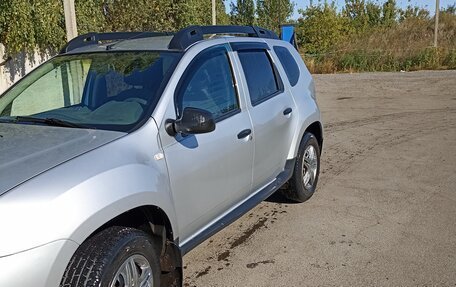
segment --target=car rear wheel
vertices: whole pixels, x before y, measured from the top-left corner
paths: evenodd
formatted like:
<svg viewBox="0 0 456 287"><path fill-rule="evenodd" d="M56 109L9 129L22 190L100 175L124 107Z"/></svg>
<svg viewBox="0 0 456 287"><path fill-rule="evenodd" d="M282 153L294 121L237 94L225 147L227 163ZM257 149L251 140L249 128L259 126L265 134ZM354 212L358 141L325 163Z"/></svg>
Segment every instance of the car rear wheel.
<svg viewBox="0 0 456 287"><path fill-rule="evenodd" d="M157 249L154 244L152 238L145 232L133 228L116 226L105 229L90 238L80 246L74 255L66 269L64 276L60 285L62 287L123 287L127 286L150 287L160 287L160 264Z"/></svg>
<svg viewBox="0 0 456 287"><path fill-rule="evenodd" d="M298 202L303 202L309 199L315 192L318 180L320 168L320 148L316 137L311 133L306 132L301 141L292 177L289 181L288 188L281 190L282 194L289 199Z"/></svg>

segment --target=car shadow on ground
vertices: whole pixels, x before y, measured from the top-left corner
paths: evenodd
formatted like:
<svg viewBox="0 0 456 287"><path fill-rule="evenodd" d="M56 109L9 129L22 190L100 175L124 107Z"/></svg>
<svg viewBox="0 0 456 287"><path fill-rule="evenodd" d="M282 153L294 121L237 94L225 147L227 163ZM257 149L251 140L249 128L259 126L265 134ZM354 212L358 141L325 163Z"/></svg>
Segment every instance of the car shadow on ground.
<svg viewBox="0 0 456 287"><path fill-rule="evenodd" d="M266 199L264 200L267 202L273 203L288 204L297 204L298 202L291 200L287 198L278 190Z"/></svg>

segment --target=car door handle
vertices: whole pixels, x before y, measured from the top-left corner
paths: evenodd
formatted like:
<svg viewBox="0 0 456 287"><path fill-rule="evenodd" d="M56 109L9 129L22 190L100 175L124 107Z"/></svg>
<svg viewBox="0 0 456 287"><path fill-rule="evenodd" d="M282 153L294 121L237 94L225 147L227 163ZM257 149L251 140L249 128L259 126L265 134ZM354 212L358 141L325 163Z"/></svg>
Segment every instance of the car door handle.
<svg viewBox="0 0 456 287"><path fill-rule="evenodd" d="M288 115L292 112L292 108L288 107L290 108L286 108L283 112L283 115Z"/></svg>
<svg viewBox="0 0 456 287"><path fill-rule="evenodd" d="M252 129L246 129L238 133L237 138L240 139L244 138L250 135L252 131L250 130Z"/></svg>

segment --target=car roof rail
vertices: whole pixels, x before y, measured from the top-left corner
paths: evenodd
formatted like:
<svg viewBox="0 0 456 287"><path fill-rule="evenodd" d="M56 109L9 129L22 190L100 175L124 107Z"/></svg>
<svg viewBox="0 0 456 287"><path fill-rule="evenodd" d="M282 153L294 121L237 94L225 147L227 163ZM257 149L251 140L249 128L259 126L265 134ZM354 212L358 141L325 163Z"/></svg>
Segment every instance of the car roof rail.
<svg viewBox="0 0 456 287"><path fill-rule="evenodd" d="M265 38L274 39L279 39L275 32L256 26L254 26L218 25L220 26L214 25L216 26L190 26L180 30L174 36L170 42L168 49L184 50L193 44L204 39L204 35L215 34L243 34L249 37Z"/></svg>
<svg viewBox="0 0 456 287"><path fill-rule="evenodd" d="M75 49L91 45L96 45L103 41L120 41L133 39L154 37L161 36L167 36L174 35L174 33L164 32L118 32L96 33L91 33L83 34L69 41L61 50L59 54L63 54L71 51Z"/></svg>

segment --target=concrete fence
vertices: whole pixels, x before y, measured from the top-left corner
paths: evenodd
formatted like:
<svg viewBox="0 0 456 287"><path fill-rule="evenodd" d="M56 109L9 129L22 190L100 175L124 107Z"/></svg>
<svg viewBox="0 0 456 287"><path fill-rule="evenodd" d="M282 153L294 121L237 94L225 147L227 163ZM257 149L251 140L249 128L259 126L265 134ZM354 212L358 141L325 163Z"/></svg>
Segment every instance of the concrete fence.
<svg viewBox="0 0 456 287"><path fill-rule="evenodd" d="M11 58L5 60L4 56L5 52L4 46L0 43L0 63L3 63L0 66L0 93L4 92L6 89L16 82L26 74L32 70L41 63L45 61L50 58L50 55L45 53L41 53L37 51L32 54L21 53Z"/></svg>

